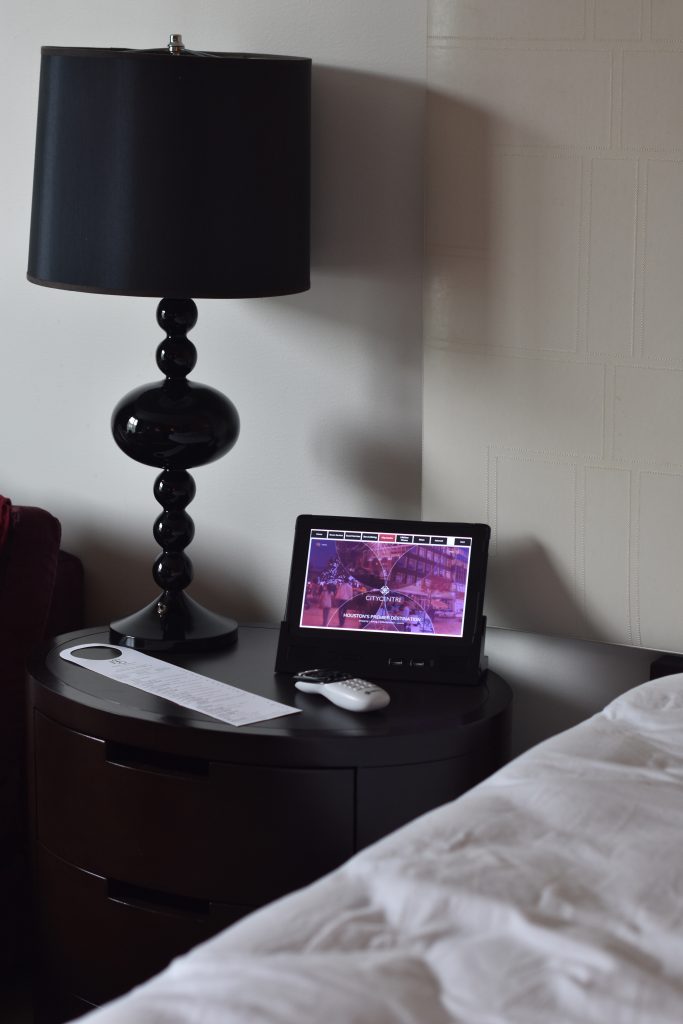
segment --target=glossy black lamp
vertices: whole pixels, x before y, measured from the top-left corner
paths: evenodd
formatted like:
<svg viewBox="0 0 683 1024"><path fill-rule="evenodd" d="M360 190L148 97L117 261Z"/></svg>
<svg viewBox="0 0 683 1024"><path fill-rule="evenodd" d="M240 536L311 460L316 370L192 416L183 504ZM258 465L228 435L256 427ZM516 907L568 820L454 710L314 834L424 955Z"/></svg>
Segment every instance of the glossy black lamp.
<svg viewBox="0 0 683 1024"><path fill-rule="evenodd" d="M133 390L115 408L111 422L115 441L134 460L160 469L153 491L163 510L154 524L154 536L162 549L152 570L161 594L141 611L111 624L112 641L149 651L182 651L229 646L237 637L237 624L202 607L184 591L192 580L192 565L185 551L195 530L186 509L196 490L188 469L211 462L226 453L238 439L239 419L233 404L217 391L186 380L196 361L196 349L186 335L198 319L194 298L240 298L292 294L309 288L310 59L268 55L191 52L177 35L166 48L149 51L44 47L42 53L28 278L36 284L98 293L158 297L157 321L166 334L157 350L157 364L165 379Z"/></svg>

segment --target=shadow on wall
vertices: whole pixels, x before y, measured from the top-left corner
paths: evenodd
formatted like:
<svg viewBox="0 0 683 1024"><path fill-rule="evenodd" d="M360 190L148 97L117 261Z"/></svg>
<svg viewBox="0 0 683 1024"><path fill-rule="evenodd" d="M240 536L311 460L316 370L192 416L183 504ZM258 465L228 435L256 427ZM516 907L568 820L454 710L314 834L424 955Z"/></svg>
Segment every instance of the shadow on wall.
<svg viewBox="0 0 683 1024"><path fill-rule="evenodd" d="M348 351L334 354L337 361L361 348L355 362L363 367L362 390L372 397L373 408L367 411L373 428L344 416L343 397L332 394L324 430L313 443L319 465L367 493L369 507L388 514L419 515L421 496L420 418L421 414L423 212L423 152L426 91L423 85L398 79L314 64L312 118L312 290L286 301L299 317L320 319L320 344L324 346L326 325L332 322L348 328ZM404 433L394 428L401 408L406 412ZM332 365L327 387L334 393L336 368ZM382 417L384 402L393 405L388 416Z"/></svg>
<svg viewBox="0 0 683 1024"><path fill-rule="evenodd" d="M390 280L422 263L423 240L422 184L426 89L421 85L398 79L314 64L312 91L312 269L317 272L337 272ZM344 322L352 312L339 303L340 320ZM321 313L328 320L330 313L327 303Z"/></svg>
<svg viewBox="0 0 683 1024"><path fill-rule="evenodd" d="M296 361L310 387L329 387L330 398L320 430L310 422L314 464L302 470L301 491L325 490L325 480L349 481L355 493L363 492L369 510L419 515L421 478L420 445L422 339L423 182L424 86L391 78L314 64L312 124L312 291L269 301L249 308L265 323L274 310L271 334L282 324L289 334L278 358L286 365ZM140 532L140 544L121 543L121 535L85 523L79 533L79 551L87 567L92 566L88 605L90 619L115 618L132 610L129 594L141 606L156 595L150 569L157 550L149 534L158 509L152 497L153 469L142 498L149 496L149 526ZM267 605L247 580L232 578L213 564L202 565L205 546L201 515L189 507L197 526L197 540L187 549L197 572L190 594L211 607L245 620L265 619ZM258 418L277 415L278 429L271 446L258 451L262 465L250 464L250 481L266 475L281 451L288 464L292 459L288 423L296 413L283 394L280 410L258 408ZM343 389L353 385L343 361L360 368L363 392L373 396L366 415L346 416ZM329 368L320 362L329 324L336 327L334 350L330 347ZM315 354L311 352L310 320L314 321ZM394 428L404 414L405 431ZM259 372L258 359L253 360L254 379ZM290 545L289 524L282 543ZM238 478L226 486L240 487ZM246 422L249 410L239 409ZM306 326L298 336L296 324Z"/></svg>
<svg viewBox="0 0 683 1024"><path fill-rule="evenodd" d="M421 499L420 417L421 413L423 214L423 155L425 107L425 86L393 78L314 64L312 124L312 291L305 297L295 297L293 304L299 315L320 317L323 345L325 324L333 320L349 326L350 345L361 345L370 353L361 359L367 376L362 385L381 411L384 401L395 405L385 422L376 423L370 436L365 423L354 423L343 416L343 403L331 401L327 430L316 451L320 464L367 493L369 506L389 514L418 515ZM398 407L406 411L406 428L402 434L395 429Z"/></svg>
<svg viewBox="0 0 683 1024"><path fill-rule="evenodd" d="M606 702L647 677L652 653L596 642L614 635L614 626L585 597L576 500L563 504L551 484L574 476L573 464L557 440L578 410L556 405L557 396L532 386L525 356L534 355L560 371L563 353L574 352L579 329L578 231L564 231L565 224L576 225L580 215L580 161L562 160L544 153L544 141L522 124L507 124L495 111L462 102L445 92L431 91L427 103L427 270L425 296L425 336L436 368L450 365L436 351L453 352L459 377L428 377L433 389L425 393L424 511L427 516L468 518L488 515L494 530L487 589L488 619L504 629L489 628L487 643L492 668L505 677L515 690L514 753L598 711ZM552 454L537 472L522 475L526 467L538 468L539 449ZM552 455L553 445L562 449L556 461ZM498 504L504 483L505 508ZM576 297L565 281L575 281ZM626 572L627 552L620 561Z"/></svg>
<svg viewBox="0 0 683 1024"><path fill-rule="evenodd" d="M574 396L534 386L530 370L547 356L547 364L560 375L562 354L575 350L580 304L571 287L561 288L578 264L578 230L558 246L558 209L571 224L580 216L580 160L558 160L541 152L545 140L524 125L508 123L494 111L461 102L445 92L428 93L427 218L428 263L425 296L425 337L432 348L456 352L459 376L449 395L447 382L434 380L432 393L425 393L426 444L423 489L425 513L441 516L482 516L482 493L494 531L489 569L488 604L496 626L601 640L605 635L604 623L586 604L580 549L577 553L577 498L560 501L554 487L563 486L570 495L575 467L563 448L553 456L577 411L569 406ZM499 507L500 479L504 480L505 515Z"/></svg>
<svg viewBox="0 0 683 1024"><path fill-rule="evenodd" d="M326 444L317 446L320 459L342 479L353 481L354 489L361 489L368 495L376 514L396 518L420 518L419 486L420 480L420 468L415 449L419 440L411 442L402 436L400 430L392 430L389 424L380 424L371 435L357 424L336 416L326 420L339 438L336 448ZM417 501L410 500L417 494Z"/></svg>
<svg viewBox="0 0 683 1024"><path fill-rule="evenodd" d="M85 566L85 586L86 626L98 626L139 610L158 596L159 590L152 577L152 568L158 549L151 535L151 524L155 509L150 505L150 529L140 531L140 542L131 543L129 536L123 541L123 533L118 537L92 528L91 522L77 530L79 555ZM211 559L209 551L195 553L191 544L187 552L193 562L196 579L187 590L193 598L219 614L235 616L238 609L240 621L259 622L268 620L267 601L249 576L230 576L231 569L222 563L219 568ZM70 515L69 524L73 534L74 521ZM88 572L88 566L97 567L97 572Z"/></svg>
<svg viewBox="0 0 683 1024"><path fill-rule="evenodd" d="M421 283L424 254L424 130L426 111L426 89L418 83L315 64L312 71L311 292L268 300L285 314L303 318L319 317L322 327L331 322L358 328L365 344L400 360L422 350L422 302ZM406 335L406 321L414 328L410 348L396 346L397 338ZM353 305L349 306L346 279L362 283L367 287L353 292ZM384 288L393 299L388 303L377 301ZM408 295L404 289L406 281L410 282Z"/></svg>
<svg viewBox="0 0 683 1024"><path fill-rule="evenodd" d="M548 312L548 303L561 297L544 291L563 271L563 254L549 244L549 211L566 198L554 174L559 161L536 152L546 141L528 129L506 123L497 113L456 99L451 95L432 90L427 93L426 222L427 246L426 298L427 331L430 339L483 351L490 349L557 353L565 348L566 329L573 350L577 325L577 302L557 306L564 321ZM522 145L531 152L509 152L513 141Z"/></svg>
<svg viewBox="0 0 683 1024"><path fill-rule="evenodd" d="M595 636L594 627L577 600L576 591L567 585L566 573L561 570L550 552L537 540L530 538L526 541L510 542L490 559L487 592L488 612L499 626L521 630L552 634L558 632L558 623L563 625L562 635L585 638Z"/></svg>
<svg viewBox="0 0 683 1024"><path fill-rule="evenodd" d="M426 95L427 136L426 141L426 225L429 255L441 247L461 251L480 265L476 269L481 275L477 291L487 293L488 255L492 245L492 200L493 194L491 156L492 125L490 115L484 109L459 101L450 95L431 90ZM470 319L474 296L468 294L460 273L445 276L437 261L431 261L427 268L427 306L448 302L449 322L442 324L439 332L445 340L458 341L474 344L486 337L480 317L486 315L485 303L481 304L477 319ZM450 307L451 289L458 306ZM465 300L463 307L459 309L461 298Z"/></svg>

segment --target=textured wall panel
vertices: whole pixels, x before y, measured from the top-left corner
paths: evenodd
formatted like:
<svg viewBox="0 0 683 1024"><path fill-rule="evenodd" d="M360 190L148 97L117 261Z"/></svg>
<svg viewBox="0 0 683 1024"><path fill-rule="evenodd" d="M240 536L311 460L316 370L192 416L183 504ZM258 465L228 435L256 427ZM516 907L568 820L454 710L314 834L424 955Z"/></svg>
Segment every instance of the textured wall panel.
<svg viewBox="0 0 683 1024"><path fill-rule="evenodd" d="M639 480L640 490L638 508L638 627L641 645L655 649L683 650L683 570L683 479L680 474L643 473Z"/></svg>
<svg viewBox="0 0 683 1024"><path fill-rule="evenodd" d="M557 157L534 153L515 153L499 152L493 159L489 202L490 216L488 247L490 269L484 298L488 317L486 343L543 350L575 351L577 344L579 241L581 186L581 161L571 156Z"/></svg>
<svg viewBox="0 0 683 1024"><path fill-rule="evenodd" d="M604 412L604 369L599 365L577 361L508 357L503 354L454 349L447 351L431 348L426 359L426 385L429 395L429 422L436 435L440 421L444 429L441 437L430 437L430 443L438 444L441 440L452 448L454 436L458 438L459 451L472 440L476 446L493 444L531 452L540 451L596 457L602 455Z"/></svg>
<svg viewBox="0 0 683 1024"><path fill-rule="evenodd" d="M575 535L576 491L576 469L571 463L549 461L529 456L501 455L492 458L490 486L490 509L495 527L495 556L491 564L491 584L490 613L498 625L552 634L577 636L584 633L581 596L577 583L577 565ZM547 499L552 494L552 505Z"/></svg>
<svg viewBox="0 0 683 1024"><path fill-rule="evenodd" d="M654 160L647 162L647 188L644 209L645 233L643 247L643 267L644 271L642 352L645 357L654 360L672 360L683 366L682 326L683 322L683 295L682 278L683 256L683 160Z"/></svg>
<svg viewBox="0 0 683 1024"><path fill-rule="evenodd" d="M485 118L490 139L501 145L572 145L605 146L609 141L611 73L611 56L608 51L588 49L575 51L562 48L465 46L434 43L430 53L430 86L436 91L443 91L459 103L468 105Z"/></svg>
<svg viewBox="0 0 683 1024"><path fill-rule="evenodd" d="M625 147L639 149L683 150L683 104L680 99L683 94L683 52L663 50L661 51L625 52L623 56L623 89L622 140Z"/></svg>
<svg viewBox="0 0 683 1024"><path fill-rule="evenodd" d="M683 651L680 617L683 571L683 34L683 2L663 0L588 0L584 3L432 0L430 22L425 313L423 508L425 516L484 519L494 530L487 609L493 625Z"/></svg>
<svg viewBox="0 0 683 1024"><path fill-rule="evenodd" d="M590 351L598 353L611 353L629 358L633 350L634 321L633 300L635 281L635 258L637 195L637 164L633 159L596 158L591 164L589 214L590 223L589 262L587 270L587 346Z"/></svg>
<svg viewBox="0 0 683 1024"><path fill-rule="evenodd" d="M430 11L429 30L431 35L442 37L513 39L528 39L528 25L533 24L536 38L545 40L560 39L583 39L585 31L586 0L507 0L503 4L496 0L435 0Z"/></svg>
<svg viewBox="0 0 683 1024"><path fill-rule="evenodd" d="M662 41L671 39L683 40L683 5L680 0L651 0L652 8L651 18L652 22L652 39Z"/></svg>
<svg viewBox="0 0 683 1024"><path fill-rule="evenodd" d="M499 153L493 160L487 187L488 235L481 251L472 252L460 244L434 253L426 273L431 302L427 305L433 336L475 340L482 344L512 348L573 352L577 349L581 181L581 160L528 153ZM434 188L435 207L452 209L446 195ZM455 225L455 238L461 243L463 238ZM447 230L444 223L438 233L440 240Z"/></svg>
<svg viewBox="0 0 683 1024"><path fill-rule="evenodd" d="M617 367L616 378L614 441L615 456L622 459L662 466L674 465L680 467L683 463L683 371L635 367Z"/></svg>
<svg viewBox="0 0 683 1024"><path fill-rule="evenodd" d="M431 87L427 111L426 210L427 232L430 245L444 244L482 249L486 246L489 219L490 133L491 126L478 110L469 106L457 97Z"/></svg>
<svg viewBox="0 0 683 1024"><path fill-rule="evenodd" d="M460 344L477 345L487 336L488 330L487 322L488 312L486 300L490 270L490 262L486 254L473 252L453 253L437 249L432 251L425 272L425 331L432 344L441 342L449 346Z"/></svg>
<svg viewBox="0 0 683 1024"><path fill-rule="evenodd" d="M641 36L643 16L641 0L595 0L595 38L602 40L638 40Z"/></svg>
<svg viewBox="0 0 683 1024"><path fill-rule="evenodd" d="M579 531L582 539L581 566L586 633L596 639L632 644L635 638L631 623L630 592L631 566L631 474L628 470L588 467L583 472L583 498L579 512Z"/></svg>

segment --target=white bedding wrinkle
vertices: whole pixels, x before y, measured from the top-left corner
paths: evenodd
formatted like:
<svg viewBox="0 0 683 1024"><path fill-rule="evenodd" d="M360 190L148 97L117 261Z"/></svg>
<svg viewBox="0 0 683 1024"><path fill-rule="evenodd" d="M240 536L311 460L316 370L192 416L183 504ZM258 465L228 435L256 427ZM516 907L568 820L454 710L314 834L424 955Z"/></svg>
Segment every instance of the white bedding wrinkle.
<svg viewBox="0 0 683 1024"><path fill-rule="evenodd" d="M646 683L612 702L602 713L527 752L463 797L422 817L366 849L321 881L264 908L177 960L166 971L123 998L81 1019L82 1024L682 1024L683 1008L683 674Z"/></svg>

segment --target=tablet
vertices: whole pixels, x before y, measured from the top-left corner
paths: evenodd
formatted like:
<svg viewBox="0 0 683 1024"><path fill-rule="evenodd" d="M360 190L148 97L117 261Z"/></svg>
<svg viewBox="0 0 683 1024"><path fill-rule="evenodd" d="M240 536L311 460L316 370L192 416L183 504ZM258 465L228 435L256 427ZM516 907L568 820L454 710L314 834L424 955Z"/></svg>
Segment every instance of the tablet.
<svg viewBox="0 0 683 1024"><path fill-rule="evenodd" d="M287 673L313 668L338 668L367 678L410 679L467 684L479 681L482 664L484 629L483 603L490 527L476 524L304 515L297 518L285 619L282 624L276 669Z"/></svg>

